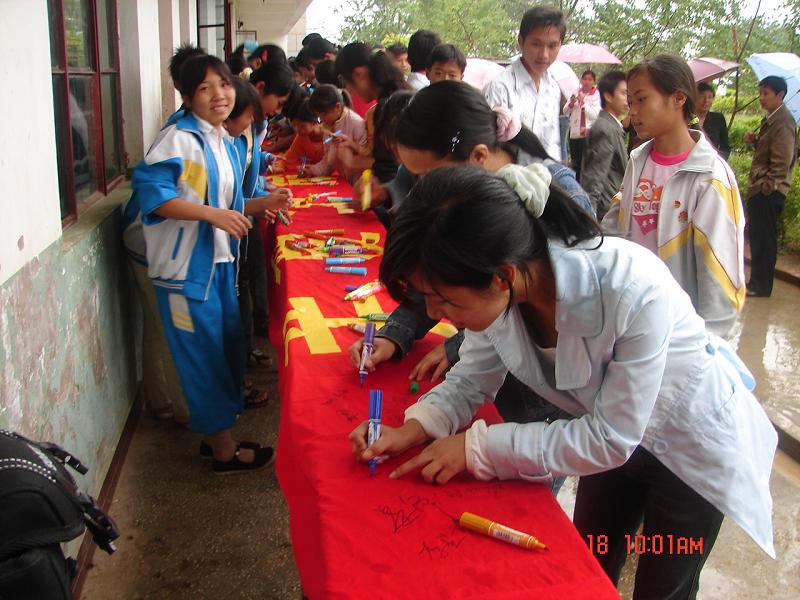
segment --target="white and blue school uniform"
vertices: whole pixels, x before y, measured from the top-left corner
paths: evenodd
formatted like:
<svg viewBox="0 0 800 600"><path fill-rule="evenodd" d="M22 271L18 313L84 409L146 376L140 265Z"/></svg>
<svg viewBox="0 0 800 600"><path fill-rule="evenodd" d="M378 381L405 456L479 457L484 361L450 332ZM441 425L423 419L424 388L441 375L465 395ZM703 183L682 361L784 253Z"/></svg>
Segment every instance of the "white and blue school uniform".
<svg viewBox="0 0 800 600"><path fill-rule="evenodd" d="M406 419L417 419L431 438L447 437L468 426L480 406L493 399L508 371L546 400L577 417L548 423L506 423L488 426L480 420L467 433L467 467L476 477L546 481L558 476L595 474L617 468L641 445L695 491L742 527L766 553L774 558L769 479L777 441L776 431L750 390L755 386L752 377L724 340L707 332L689 297L659 258L636 244L617 238L605 238L598 249L594 239L570 249L552 240L548 248L556 285L556 327L558 335L554 361L536 352L517 305L481 332L467 331L458 362L445 379L406 411Z"/></svg>
<svg viewBox="0 0 800 600"><path fill-rule="evenodd" d="M124 246L130 258L142 266L147 267L146 251L141 216L141 211L136 193L125 203L122 211L121 226ZM188 114L186 108L182 105L175 112L170 115L151 146L151 148L159 143L166 129Z"/></svg>
<svg viewBox="0 0 800 600"><path fill-rule="evenodd" d="M134 168L133 181L134 196L141 212L148 272L155 288L167 340L178 371L190 411L192 429L204 433L214 433L231 428L242 409L245 362L244 344L236 292L235 258L238 254L238 242L206 221L186 221L159 217L154 211L167 201L178 198L201 205L243 211L240 158L228 135L189 112L164 128L143 160Z"/></svg>

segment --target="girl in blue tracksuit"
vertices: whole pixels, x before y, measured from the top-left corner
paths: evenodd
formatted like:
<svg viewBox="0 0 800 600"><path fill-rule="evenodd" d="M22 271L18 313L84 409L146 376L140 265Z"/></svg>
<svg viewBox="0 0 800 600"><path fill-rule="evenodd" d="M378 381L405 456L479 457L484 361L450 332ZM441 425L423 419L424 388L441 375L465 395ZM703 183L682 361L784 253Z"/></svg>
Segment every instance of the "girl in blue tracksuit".
<svg viewBox="0 0 800 600"><path fill-rule="evenodd" d="M237 301L235 263L240 240L252 225L245 215L245 203L241 186L241 165L238 154L222 125L232 110L235 99L233 77L226 65L216 57L203 55L187 61L181 71L180 80L186 114L162 130L142 162L134 169L133 189L142 214L149 276L153 282L168 343L189 405L192 429L206 434L205 453L214 454L213 470L220 473L250 470L267 465L273 456L273 449L252 443L236 444L229 431L242 409L245 360L243 336ZM246 203L248 215L266 210L266 198L255 198Z"/></svg>

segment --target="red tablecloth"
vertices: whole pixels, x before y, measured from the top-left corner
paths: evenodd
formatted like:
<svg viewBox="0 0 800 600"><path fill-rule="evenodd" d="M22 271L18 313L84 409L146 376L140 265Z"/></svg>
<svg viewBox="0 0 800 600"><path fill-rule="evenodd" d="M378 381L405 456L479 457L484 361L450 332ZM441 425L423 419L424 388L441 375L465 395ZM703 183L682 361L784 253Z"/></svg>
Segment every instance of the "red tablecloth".
<svg viewBox="0 0 800 600"><path fill-rule="evenodd" d="M290 511L292 543L303 589L308 598L573 598L618 598L617 593L546 486L519 481L479 482L465 474L444 486L427 485L416 474L397 481L388 479L388 472L413 452L378 466L376 475L370 478L367 466L354 462L347 434L368 415L368 389L381 389L384 393L383 423L401 425L404 409L417 398L409 392L407 374L416 361L444 338L431 332L402 363L383 364L360 389L357 374L344 353L360 336L345 326L367 312L389 312L395 305L385 292L363 304L343 301L344 285L367 282L377 277L379 258L368 261L368 277L323 272L321 257L289 250L284 244L292 233L325 228L345 228L347 238L385 242L385 231L373 214L349 214L344 204L309 203L301 198L311 191L334 191L343 196L351 195L350 187L341 183L335 187L293 187L296 206L291 227L277 226L273 235L270 286L271 338L278 350L281 415L277 456L277 474ZM536 536L551 548L549 552L529 551L460 529L453 520L467 510ZM480 416L497 421L493 408ZM424 383L420 393L430 388Z"/></svg>

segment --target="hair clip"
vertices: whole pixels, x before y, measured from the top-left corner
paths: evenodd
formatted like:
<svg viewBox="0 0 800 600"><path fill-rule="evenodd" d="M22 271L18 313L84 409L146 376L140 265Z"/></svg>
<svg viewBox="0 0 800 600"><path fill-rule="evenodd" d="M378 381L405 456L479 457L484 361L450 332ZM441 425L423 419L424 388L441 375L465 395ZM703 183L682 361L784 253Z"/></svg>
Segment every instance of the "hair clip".
<svg viewBox="0 0 800 600"><path fill-rule="evenodd" d="M451 155L455 150L458 145L461 141L460 134L461 136L461 132L459 129L451 139L452 145L450 151Z"/></svg>

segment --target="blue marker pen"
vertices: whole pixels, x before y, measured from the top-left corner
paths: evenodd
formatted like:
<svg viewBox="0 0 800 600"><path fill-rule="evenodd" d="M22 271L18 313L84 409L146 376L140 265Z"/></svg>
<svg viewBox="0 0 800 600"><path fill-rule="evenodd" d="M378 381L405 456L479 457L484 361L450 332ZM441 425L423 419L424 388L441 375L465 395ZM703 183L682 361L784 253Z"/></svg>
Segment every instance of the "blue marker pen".
<svg viewBox="0 0 800 600"><path fill-rule="evenodd" d="M324 140L323 139L323 144L327 144L331 142L334 138L334 136L338 135L343 133L342 130L336 130L332 135Z"/></svg>
<svg viewBox="0 0 800 600"><path fill-rule="evenodd" d="M366 276L367 272L367 269L363 267L334 266L333 266L329 267L324 267L324 270L331 273L350 274L357 275Z"/></svg>
<svg viewBox="0 0 800 600"><path fill-rule="evenodd" d="M335 257L333 258L326 258L324 262L325 265L357 264L361 263L366 262L367 259L362 257Z"/></svg>
<svg viewBox="0 0 800 600"><path fill-rule="evenodd" d="M327 198L327 202L331 203L335 203L339 202L346 203L352 202L352 197L337 197L331 196Z"/></svg>
<svg viewBox="0 0 800 600"><path fill-rule="evenodd" d="M380 438L380 423L382 415L382 402L383 398L381 390L370 390L369 409L368 440L369 447ZM370 476L374 475L378 460L376 457L369 460L369 466Z"/></svg>

